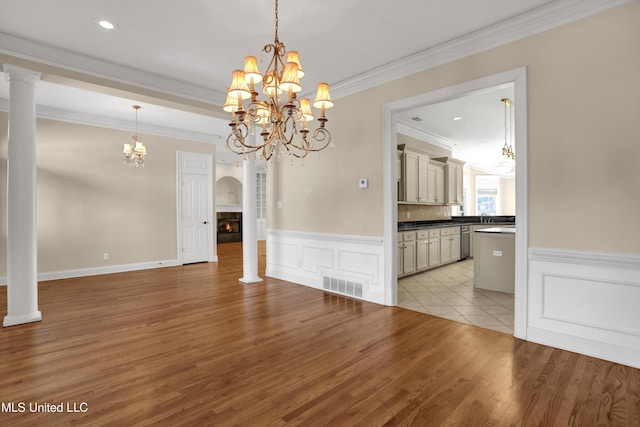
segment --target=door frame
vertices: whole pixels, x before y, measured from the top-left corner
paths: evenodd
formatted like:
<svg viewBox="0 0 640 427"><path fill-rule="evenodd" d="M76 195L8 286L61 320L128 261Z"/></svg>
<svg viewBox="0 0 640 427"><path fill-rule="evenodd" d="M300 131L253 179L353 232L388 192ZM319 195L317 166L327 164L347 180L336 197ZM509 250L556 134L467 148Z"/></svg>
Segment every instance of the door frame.
<svg viewBox="0 0 640 427"><path fill-rule="evenodd" d="M216 243L214 244L216 224L214 223L215 219L215 207L213 201L215 198L215 186L213 182L214 172L215 165L213 155L208 153L191 152L183 151L176 151L176 202L177 224L177 256L178 264L183 265L183 254L182 247L183 241L182 228L183 224L182 217L182 175L185 173L193 173L186 170L189 161L202 162L206 163L205 169L207 177L209 191L207 191L208 220L209 226L207 232L208 247L207 254L207 262L218 262Z"/></svg>
<svg viewBox="0 0 640 427"><path fill-rule="evenodd" d="M397 305L397 176L397 134L396 113L415 107L437 103L465 96L472 93L507 84L514 84L514 121L515 139L517 146L516 169L516 194L515 283L514 337L525 339L527 334L528 288L528 237L527 150L527 99L526 66L511 70L385 104L383 110L383 159L384 235L385 283L391 284L385 287L385 302L389 305Z"/></svg>

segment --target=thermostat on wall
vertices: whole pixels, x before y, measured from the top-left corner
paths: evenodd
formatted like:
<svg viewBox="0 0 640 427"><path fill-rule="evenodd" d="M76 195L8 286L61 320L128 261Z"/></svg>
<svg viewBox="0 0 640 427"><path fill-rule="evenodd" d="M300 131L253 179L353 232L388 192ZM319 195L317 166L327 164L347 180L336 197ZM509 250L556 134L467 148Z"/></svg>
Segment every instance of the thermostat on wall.
<svg viewBox="0 0 640 427"><path fill-rule="evenodd" d="M364 178L360 178L362 179L359 179L359 188L367 188L368 186L368 179Z"/></svg>

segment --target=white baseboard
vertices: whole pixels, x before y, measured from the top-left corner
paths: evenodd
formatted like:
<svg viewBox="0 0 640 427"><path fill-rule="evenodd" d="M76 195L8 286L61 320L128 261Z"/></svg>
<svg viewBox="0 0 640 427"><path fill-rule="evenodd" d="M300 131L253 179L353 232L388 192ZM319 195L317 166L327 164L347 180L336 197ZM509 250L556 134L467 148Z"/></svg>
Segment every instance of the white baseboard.
<svg viewBox="0 0 640 427"><path fill-rule="evenodd" d="M640 256L635 255L585 252L529 248L529 261L527 339L536 342L640 368L640 262Z"/></svg>
<svg viewBox="0 0 640 427"><path fill-rule="evenodd" d="M381 304L385 304L384 263L384 254L383 239L379 237L344 235L276 230L267 230L267 262L266 275L298 284L342 294ZM326 283L338 284L331 291ZM350 292L355 287L363 292Z"/></svg>
<svg viewBox="0 0 640 427"><path fill-rule="evenodd" d="M177 266L181 264L176 260L160 260L158 261L153 261L101 267L67 270L60 271L39 273L37 280L43 281L80 277L116 273L157 268ZM7 280L6 276L4 277L0 277L0 285L6 286Z"/></svg>

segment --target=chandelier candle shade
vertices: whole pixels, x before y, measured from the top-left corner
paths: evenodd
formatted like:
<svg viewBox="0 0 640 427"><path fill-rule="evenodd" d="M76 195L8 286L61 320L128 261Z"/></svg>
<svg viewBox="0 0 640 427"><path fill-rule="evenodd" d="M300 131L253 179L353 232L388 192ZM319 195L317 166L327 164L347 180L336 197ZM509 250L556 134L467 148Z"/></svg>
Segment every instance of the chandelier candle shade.
<svg viewBox="0 0 640 427"><path fill-rule="evenodd" d="M513 150L512 143L512 133L513 129L512 120L512 114L513 102L508 98L504 98L500 100L504 105L504 117L505 139L504 144L502 150L502 154L506 156L512 160L515 160L515 154Z"/></svg>
<svg viewBox="0 0 640 427"><path fill-rule="evenodd" d="M145 146L143 142L139 140L138 133L138 111L141 107L138 105L131 106L135 109L136 115L135 121L136 125L135 130L135 134L132 138L132 143L124 143L124 147L123 152L125 156L124 164L130 166L140 167L144 167L144 158L147 154Z"/></svg>
<svg viewBox="0 0 640 427"><path fill-rule="evenodd" d="M232 114L231 131L226 141L226 148L247 158L250 153L257 152L259 159L269 160L275 155L277 159L292 156L305 159L310 153L320 151L333 145L330 132L325 126L328 120L325 115L325 110L334 106L330 95L328 83L318 83L316 97L313 103L307 98L298 99L297 94L302 91L300 80L304 75L298 52L294 51L287 52L285 46L278 38L278 1L275 0L275 35L274 42L264 46L263 52L271 57L265 73L260 73L256 56L247 56L244 61L244 70L234 70L223 109ZM320 115L317 119L319 125L312 133L309 129L309 123L315 119L310 105L320 110ZM261 83L264 100L258 100L259 93L256 88ZM263 138L249 138L257 133Z"/></svg>

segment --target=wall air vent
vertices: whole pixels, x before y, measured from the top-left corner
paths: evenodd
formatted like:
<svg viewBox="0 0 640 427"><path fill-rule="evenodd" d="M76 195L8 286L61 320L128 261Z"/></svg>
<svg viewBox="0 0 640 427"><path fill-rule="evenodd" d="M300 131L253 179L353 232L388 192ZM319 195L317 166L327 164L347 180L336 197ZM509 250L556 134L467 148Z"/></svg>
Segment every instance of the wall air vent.
<svg viewBox="0 0 640 427"><path fill-rule="evenodd" d="M363 299L364 297L364 284L353 280L339 278L327 276L323 276L323 290L348 296Z"/></svg>

